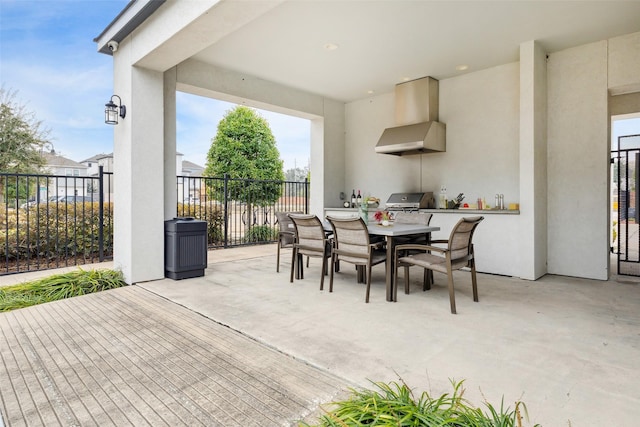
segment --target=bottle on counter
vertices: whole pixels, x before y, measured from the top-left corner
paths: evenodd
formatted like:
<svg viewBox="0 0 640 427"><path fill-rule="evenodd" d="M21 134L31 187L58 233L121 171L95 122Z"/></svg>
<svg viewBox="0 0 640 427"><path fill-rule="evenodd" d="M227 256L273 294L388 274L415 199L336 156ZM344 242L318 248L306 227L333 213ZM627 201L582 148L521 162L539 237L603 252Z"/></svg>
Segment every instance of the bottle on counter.
<svg viewBox="0 0 640 427"><path fill-rule="evenodd" d="M355 191L355 189L352 189L351 202L351 207L354 208L356 207L356 203L357 201Z"/></svg>
<svg viewBox="0 0 640 427"><path fill-rule="evenodd" d="M483 208L483 202L482 198L478 198L477 201L477 208L478 210L482 210Z"/></svg>
<svg viewBox="0 0 640 427"><path fill-rule="evenodd" d="M447 207L447 199L446 188L443 184L443 186L441 186L441 189L439 197L439 201L438 205L439 209L446 209Z"/></svg>
<svg viewBox="0 0 640 427"><path fill-rule="evenodd" d="M358 190L358 193L356 198L356 202L357 206L360 206L362 203L362 198L360 190Z"/></svg>

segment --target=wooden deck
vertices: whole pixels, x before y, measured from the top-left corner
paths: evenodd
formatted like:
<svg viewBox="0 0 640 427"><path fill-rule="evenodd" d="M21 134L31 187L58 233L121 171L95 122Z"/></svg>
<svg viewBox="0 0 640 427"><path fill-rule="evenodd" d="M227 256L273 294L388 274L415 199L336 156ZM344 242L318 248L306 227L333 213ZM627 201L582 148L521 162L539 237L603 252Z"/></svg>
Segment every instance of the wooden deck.
<svg viewBox="0 0 640 427"><path fill-rule="evenodd" d="M292 425L316 409L319 403L329 401L348 386L345 381L286 355L201 315L137 286L128 287L70 299L0 314L0 409L7 426L95 425L208 426L261 426Z"/></svg>

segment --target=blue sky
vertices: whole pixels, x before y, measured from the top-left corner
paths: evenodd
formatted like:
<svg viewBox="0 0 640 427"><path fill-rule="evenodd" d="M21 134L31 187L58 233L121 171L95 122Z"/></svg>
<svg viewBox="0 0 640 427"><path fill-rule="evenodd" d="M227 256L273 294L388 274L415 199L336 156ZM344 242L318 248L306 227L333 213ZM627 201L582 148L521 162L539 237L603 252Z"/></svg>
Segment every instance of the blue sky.
<svg viewBox="0 0 640 427"><path fill-rule="evenodd" d="M97 52L97 46L93 41L127 4L128 0L0 0L0 84L7 90L17 91L15 101L26 106L51 131L50 138L57 152L76 161L81 161L99 153L113 152L113 127L104 123L104 105L113 93L112 57ZM217 129L217 124L227 110L235 106L225 102L178 93L178 151L184 154L185 159L204 166L208 149ZM286 168L307 166L309 159L309 121L262 110L260 114L269 122Z"/></svg>

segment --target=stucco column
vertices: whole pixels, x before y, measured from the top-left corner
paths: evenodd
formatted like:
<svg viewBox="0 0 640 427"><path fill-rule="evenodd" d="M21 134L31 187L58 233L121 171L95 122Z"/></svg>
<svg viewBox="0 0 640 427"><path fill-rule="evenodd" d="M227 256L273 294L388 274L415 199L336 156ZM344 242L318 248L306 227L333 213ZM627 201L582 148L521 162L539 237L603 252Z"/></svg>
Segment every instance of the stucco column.
<svg viewBox="0 0 640 427"><path fill-rule="evenodd" d="M164 150L163 73L132 67L126 60L126 52L119 52L118 57L114 57L115 93L119 95L127 108L126 118L121 119L115 130L114 147L114 267L123 271L127 284L164 278Z"/></svg>
<svg viewBox="0 0 640 427"><path fill-rule="evenodd" d="M520 278L534 280L546 274L547 270L547 122L547 105L546 54L537 42L529 41L520 45L520 189L520 232Z"/></svg>
<svg viewBox="0 0 640 427"><path fill-rule="evenodd" d="M164 136L164 213L165 219L170 219L176 216L177 210L178 195L176 189L176 177L182 170L176 157L177 145L177 130L176 83L176 77L177 71L175 67L164 72ZM180 200L184 199L184 187Z"/></svg>

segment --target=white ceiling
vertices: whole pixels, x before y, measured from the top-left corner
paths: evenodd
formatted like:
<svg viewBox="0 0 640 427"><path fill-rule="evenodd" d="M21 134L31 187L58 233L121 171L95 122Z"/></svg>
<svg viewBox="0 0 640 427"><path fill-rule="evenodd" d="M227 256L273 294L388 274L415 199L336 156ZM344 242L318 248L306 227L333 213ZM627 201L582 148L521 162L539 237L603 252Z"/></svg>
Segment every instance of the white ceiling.
<svg viewBox="0 0 640 427"><path fill-rule="evenodd" d="M519 60L519 43L537 39L548 53L620 35L640 31L640 1L518 1L452 1L356 0L316 1L288 0L195 55L195 59L346 102L371 96L369 92L383 93L392 91L394 85L404 80L427 76L442 79ZM456 65L469 65L468 71L456 71ZM339 46L334 50L324 49L328 42Z"/></svg>

